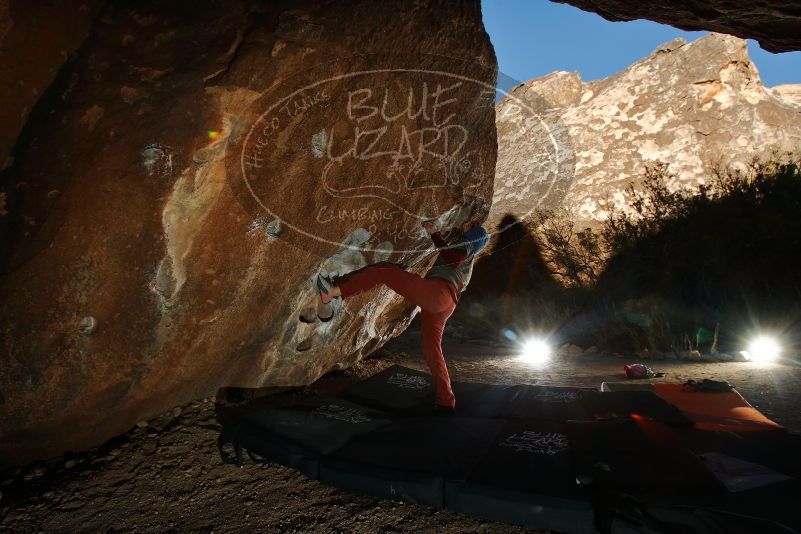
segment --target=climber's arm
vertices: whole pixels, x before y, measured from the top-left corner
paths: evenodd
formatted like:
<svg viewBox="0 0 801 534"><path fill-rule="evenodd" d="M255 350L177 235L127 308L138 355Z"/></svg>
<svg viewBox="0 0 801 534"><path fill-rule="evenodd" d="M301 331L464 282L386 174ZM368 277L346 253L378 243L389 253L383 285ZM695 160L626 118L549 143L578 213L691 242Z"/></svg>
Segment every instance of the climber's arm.
<svg viewBox="0 0 801 534"><path fill-rule="evenodd" d="M461 266L467 258L467 250L462 247L453 247L448 244L438 231L430 235L431 239L439 250L439 252L445 262L455 269Z"/></svg>

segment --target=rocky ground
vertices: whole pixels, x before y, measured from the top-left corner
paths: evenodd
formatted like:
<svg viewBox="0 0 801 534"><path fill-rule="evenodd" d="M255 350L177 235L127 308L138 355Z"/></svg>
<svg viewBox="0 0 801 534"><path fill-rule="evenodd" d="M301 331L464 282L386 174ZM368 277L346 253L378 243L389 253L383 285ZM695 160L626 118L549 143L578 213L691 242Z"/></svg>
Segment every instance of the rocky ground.
<svg viewBox="0 0 801 534"><path fill-rule="evenodd" d="M3 475L0 481L1 532L407 532L521 532L526 529L480 521L469 517L427 507L354 495L311 481L294 471L277 465L248 463L241 469L221 462L216 445L219 428L214 399L209 398L178 407L91 451L36 464ZM556 357L542 366L523 364L509 350L449 340L445 349L454 380L505 383L548 383L597 387L603 380L622 380L621 368L625 360L607 356L580 355ZM801 431L801 408L797 393L801 390L801 367L773 364L737 363L693 363L667 360L649 363L668 374L664 380L681 381L691 378L713 378L729 380L753 404L770 417L794 431ZM383 349L380 354L345 372L332 373L306 389L282 395L311 395L333 391L396 363L422 369L425 365L417 350L418 334L412 330ZM232 398L262 395L267 392L228 390L217 395L230 406Z"/></svg>

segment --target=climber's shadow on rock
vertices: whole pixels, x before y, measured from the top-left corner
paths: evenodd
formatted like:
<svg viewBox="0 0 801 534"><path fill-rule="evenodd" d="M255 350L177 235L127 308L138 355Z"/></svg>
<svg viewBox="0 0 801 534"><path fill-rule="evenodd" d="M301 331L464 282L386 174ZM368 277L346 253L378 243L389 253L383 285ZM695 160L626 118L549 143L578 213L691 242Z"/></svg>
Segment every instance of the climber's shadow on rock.
<svg viewBox="0 0 801 534"><path fill-rule="evenodd" d="M470 284L463 294L461 306L456 309L451 321L451 330L461 330L465 338L476 339L488 337L495 339L504 327L524 330L537 324L538 319L532 311L536 308L527 306L528 300L524 295L540 296L553 294L560 286L552 277L543 255L542 246L525 222L508 213L493 230L494 236L485 253L477 257Z"/></svg>

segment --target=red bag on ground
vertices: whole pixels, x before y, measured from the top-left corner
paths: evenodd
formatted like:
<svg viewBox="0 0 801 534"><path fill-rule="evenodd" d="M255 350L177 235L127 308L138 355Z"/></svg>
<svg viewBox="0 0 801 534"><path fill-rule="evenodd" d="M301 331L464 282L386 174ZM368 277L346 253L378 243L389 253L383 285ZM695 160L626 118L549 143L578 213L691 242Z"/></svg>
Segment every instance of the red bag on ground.
<svg viewBox="0 0 801 534"><path fill-rule="evenodd" d="M636 363L634 364L630 364L624 365L624 372L627 378L637 379L640 378L647 378L655 376L655 374L648 366L641 364Z"/></svg>

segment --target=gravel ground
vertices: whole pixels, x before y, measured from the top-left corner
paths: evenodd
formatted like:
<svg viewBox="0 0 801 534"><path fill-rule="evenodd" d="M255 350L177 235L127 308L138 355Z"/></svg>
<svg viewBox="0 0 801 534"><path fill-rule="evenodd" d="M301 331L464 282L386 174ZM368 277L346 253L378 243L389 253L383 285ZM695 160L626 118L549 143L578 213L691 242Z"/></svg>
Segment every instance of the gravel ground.
<svg viewBox="0 0 801 534"><path fill-rule="evenodd" d="M380 354L344 372L333 373L301 391L265 396L269 391L227 390L218 394L219 404L209 398L178 407L91 451L35 464L5 475L0 480L0 532L314 532L523 532L527 530L509 525L488 523L448 511L355 495L311 481L295 471L275 465L247 463L243 469L221 463L215 443L219 432L217 410L235 410L231 399L261 396L256 402L269 403L281 398L331 393L396 363L424 370L425 365L417 350L419 335L412 330L383 349ZM587 355L556 357L541 367L524 364L506 350L449 340L444 347L449 367L454 380L502 383L539 383L597 387L604 380L621 380L623 360L609 356ZM732 363L692 363L676 361L649 362L650 366L667 373L666 381L709 378L727 379L759 410L795 432L801 431L801 410L797 399L801 388L801 368L776 364Z"/></svg>

